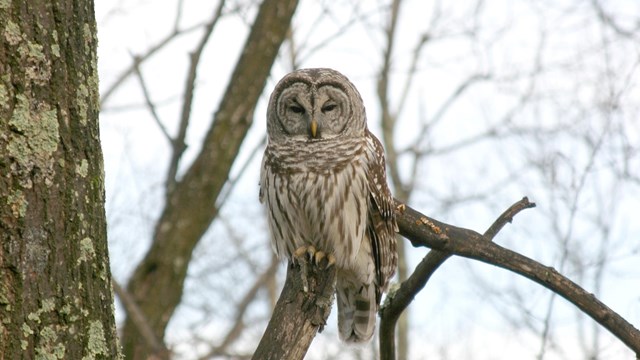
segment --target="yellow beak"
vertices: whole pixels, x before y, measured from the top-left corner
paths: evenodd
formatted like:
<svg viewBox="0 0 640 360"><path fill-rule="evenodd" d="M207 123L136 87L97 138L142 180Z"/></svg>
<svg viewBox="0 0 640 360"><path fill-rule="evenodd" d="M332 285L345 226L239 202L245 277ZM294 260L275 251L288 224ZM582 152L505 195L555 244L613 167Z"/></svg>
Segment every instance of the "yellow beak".
<svg viewBox="0 0 640 360"><path fill-rule="evenodd" d="M312 137L315 138L317 133L317 125L318 125L316 120L314 119L313 118L310 125L310 129Z"/></svg>

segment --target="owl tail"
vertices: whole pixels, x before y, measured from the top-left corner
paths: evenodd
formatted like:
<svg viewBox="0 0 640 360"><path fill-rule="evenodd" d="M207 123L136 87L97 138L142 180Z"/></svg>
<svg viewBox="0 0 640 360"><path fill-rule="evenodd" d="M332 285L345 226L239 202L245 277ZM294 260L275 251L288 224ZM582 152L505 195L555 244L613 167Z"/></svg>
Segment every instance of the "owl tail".
<svg viewBox="0 0 640 360"><path fill-rule="evenodd" d="M372 336L375 329L377 306L376 297L375 284L355 284L338 276L336 287L338 311L338 324L340 339L347 342L352 342L356 343L368 341Z"/></svg>

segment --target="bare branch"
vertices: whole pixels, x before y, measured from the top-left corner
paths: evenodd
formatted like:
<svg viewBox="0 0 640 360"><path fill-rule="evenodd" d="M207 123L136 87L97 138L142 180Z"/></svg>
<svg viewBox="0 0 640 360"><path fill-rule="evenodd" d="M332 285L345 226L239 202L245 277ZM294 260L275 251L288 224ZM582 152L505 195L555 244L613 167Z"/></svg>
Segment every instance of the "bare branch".
<svg viewBox="0 0 640 360"><path fill-rule="evenodd" d="M280 261L273 255L272 261L268 268L258 277L251 288L247 292L243 298L236 307L236 316L234 322L234 324L220 344L214 348L206 355L201 358L206 359L218 356L224 355L231 344L240 337L245 326L243 319L246 312L249 307L256 299L257 292L267 285L270 278L272 278L275 274Z"/></svg>
<svg viewBox="0 0 640 360"><path fill-rule="evenodd" d="M483 236L474 231L449 225L428 217L405 205L397 202L398 207L404 210L397 217L400 233L412 242L413 246L420 247L426 247L477 260L514 272L531 280L545 287L566 299L605 328L620 340L640 357L640 331L590 293L559 273L552 267L545 266L529 258L500 246L488 240Z"/></svg>
<svg viewBox="0 0 640 360"><path fill-rule="evenodd" d="M189 33L200 28L202 24L198 24L182 30L175 30L168 34L165 38L161 40L155 45L148 49L145 54L134 57L134 62L118 76L114 83L101 93L100 103L103 108L115 91L123 84L125 80L135 72L135 68L138 67L156 53L178 37Z"/></svg>
<svg viewBox="0 0 640 360"><path fill-rule="evenodd" d="M228 180L216 202L216 206L218 210L222 208L228 197L232 192L237 182L241 179L245 172L249 167L256 155L258 155L264 147L266 143L266 135L264 135L259 143L257 143L251 151L249 156L238 172L233 178Z"/></svg>
<svg viewBox="0 0 640 360"><path fill-rule="evenodd" d="M436 250L431 250L418 265L415 270L408 279L401 284L398 290L389 295L384 305L380 310L381 323L380 326L380 349L381 359L386 360L391 360L395 359L395 328L397 320L413 300L417 293L421 291L435 271L449 258L453 253ZM508 222L510 223L516 214L525 209L534 207L535 203L530 203L526 197L511 206L496 219L496 221L485 231L484 236L487 240L491 241L495 236Z"/></svg>
<svg viewBox="0 0 640 360"><path fill-rule="evenodd" d="M591 2L594 9L596 13L602 22L613 30L619 35L628 38L633 38L637 37L638 33L637 34L637 29L631 30L624 29L608 14L606 12L598 0L592 0Z"/></svg>
<svg viewBox="0 0 640 360"><path fill-rule="evenodd" d="M162 122L156 110L156 105L151 98L139 65L141 60L135 55L133 60L135 73L139 81L141 89L143 93L147 107L153 118L156 123L165 137L171 145L173 143L173 139Z"/></svg>
<svg viewBox="0 0 640 360"><path fill-rule="evenodd" d="M311 343L317 332L322 330L331 311L335 290L336 266L325 269L323 263L317 266L309 262L310 266L288 265L287 276L284 286L266 330L252 358L256 360L261 359L275 359L290 360L303 359ZM309 291L304 291L302 276L306 276Z"/></svg>
<svg viewBox="0 0 640 360"><path fill-rule="evenodd" d="M158 359L166 360L170 360L170 352L165 346L163 342L156 337L146 317L128 292L114 279L112 279L112 284L114 291L121 301L124 307L128 317L130 317L135 324L139 332L151 349L152 355Z"/></svg>
<svg viewBox="0 0 640 360"><path fill-rule="evenodd" d="M218 6L215 10L211 20L206 24L204 33L194 52L190 56L190 66L188 70L183 96L183 105L177 134L172 143L172 155L170 160L166 177L166 197L169 198L175 187L177 171L180 159L186 148L185 139L188 126L191 114L191 107L194 95L195 82L197 77L197 68L199 64L201 55L216 25L222 14L225 0L220 0Z"/></svg>
<svg viewBox="0 0 640 360"><path fill-rule="evenodd" d="M446 113L457 100L473 85L481 81L489 79L489 75L480 73L476 73L471 75L461 83L458 86L436 112L430 121L424 123L420 132L420 134L417 138L419 141L428 137L426 135L431 128L441 121Z"/></svg>

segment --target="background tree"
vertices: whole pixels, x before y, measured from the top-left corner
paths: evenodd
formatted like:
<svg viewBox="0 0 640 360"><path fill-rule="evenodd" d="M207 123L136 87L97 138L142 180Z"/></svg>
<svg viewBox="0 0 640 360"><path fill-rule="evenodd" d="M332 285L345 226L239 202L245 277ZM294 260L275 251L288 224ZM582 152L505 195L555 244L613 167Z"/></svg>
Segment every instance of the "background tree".
<svg viewBox="0 0 640 360"><path fill-rule="evenodd" d="M96 23L92 1L0 1L0 204L0 359L113 359L119 356L114 316L106 229L103 162L98 129L98 88Z"/></svg>
<svg viewBox="0 0 640 360"><path fill-rule="evenodd" d="M228 179L215 199L215 218L191 255L180 301L164 339L178 357L203 358L250 355L258 343L284 276L271 254L261 209L257 203L257 171L264 140L264 99L280 76L296 67L321 66L335 67L349 76L363 93L372 130L385 140L394 192L415 208L438 219L473 229L486 229L507 205L527 194L539 206L520 216L494 240L561 271L594 293L635 324L633 283L640 277L632 264L638 261L638 246L630 240L640 230L631 217L638 194L638 92L637 57L629 56L638 52L637 24L640 11L632 5L570 1L555 3L523 1L498 3L390 2L301 2L256 109L256 121L251 124L232 167L216 173ZM180 182L203 148L215 102L223 98L236 62L259 9L257 2L218 2L205 9L178 1L162 5L128 2L114 9L103 9L103 56L103 131L106 135L108 174L110 231L115 258L128 259L113 266L120 279L127 279L143 256L166 206L167 176L173 168ZM513 351L543 358L560 358L568 354L614 358L629 354L619 342L547 290L505 272L453 257L430 279L428 288L417 296L404 352L411 358L509 357ZM337 342L330 318L326 331L312 343L308 358L372 358L373 347L346 348ZM195 86L191 90L189 77L168 69L189 69L196 53L200 59ZM423 260L424 252L410 249L406 257L407 274ZM176 166L172 145L178 133L188 145ZM186 95L193 96L186 131L182 123ZM205 35L219 10L219 17L210 36ZM125 37L117 37L115 29L127 29ZM152 5L155 16L147 20ZM204 38L209 45L199 50Z"/></svg>

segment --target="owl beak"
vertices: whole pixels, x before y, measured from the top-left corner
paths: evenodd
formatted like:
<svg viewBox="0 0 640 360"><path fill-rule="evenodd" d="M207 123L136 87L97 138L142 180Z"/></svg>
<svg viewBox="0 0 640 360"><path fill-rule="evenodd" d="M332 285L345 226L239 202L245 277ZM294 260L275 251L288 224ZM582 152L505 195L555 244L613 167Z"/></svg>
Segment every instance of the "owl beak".
<svg viewBox="0 0 640 360"><path fill-rule="evenodd" d="M311 135L314 139L316 137L317 131L317 127L318 125L316 120L314 119L313 118L310 124L310 129Z"/></svg>

